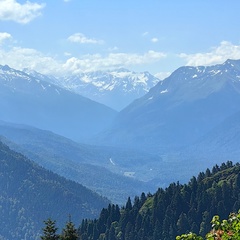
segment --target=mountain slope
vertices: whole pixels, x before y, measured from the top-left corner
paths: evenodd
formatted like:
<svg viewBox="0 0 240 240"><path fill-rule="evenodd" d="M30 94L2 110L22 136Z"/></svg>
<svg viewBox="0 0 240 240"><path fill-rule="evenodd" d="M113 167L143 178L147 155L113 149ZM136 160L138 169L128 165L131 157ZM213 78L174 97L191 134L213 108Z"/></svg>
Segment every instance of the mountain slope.
<svg viewBox="0 0 240 240"><path fill-rule="evenodd" d="M56 218L63 227L69 214L75 221L80 223L82 218L95 217L103 206L107 206L109 201L92 192L81 185L52 173L35 164L20 154L11 150L5 145L0 142L0 218L1 239L38 239L38 235L43 225L43 221L50 217Z"/></svg>
<svg viewBox="0 0 240 240"><path fill-rule="evenodd" d="M120 112L112 127L99 137L99 141L114 145L121 145L145 148L152 151L164 152L191 144L224 120L227 117L236 112L240 109L239 103L240 99L240 60L227 60L224 64L207 67L182 67L173 72L171 76L160 82L154 87L143 97L135 101L126 108Z"/></svg>
<svg viewBox="0 0 240 240"><path fill-rule="evenodd" d="M126 69L121 68L114 71L99 71L65 76L56 78L48 76L43 75L36 72L25 69L24 71L30 75L35 77L55 84L63 88L74 92L98 102L99 102L119 111L125 107L129 104L134 100L142 96L148 92L159 80L159 79L147 72L138 73L130 71Z"/></svg>
<svg viewBox="0 0 240 240"><path fill-rule="evenodd" d="M0 119L11 122L28 124L53 131L77 140L82 139L94 134L103 129L110 123L117 113L108 107L76 94L26 74L26 73L13 69L7 66L0 66L0 107L2 110L0 114Z"/></svg>
<svg viewBox="0 0 240 240"><path fill-rule="evenodd" d="M233 161L237 161L239 157L240 151L239 147L240 143L240 111L227 118L222 122L205 135L192 145L187 147L182 154L183 158L188 155L188 158L201 159L202 162L205 159L206 162L209 158L218 160L222 161L228 159Z"/></svg>

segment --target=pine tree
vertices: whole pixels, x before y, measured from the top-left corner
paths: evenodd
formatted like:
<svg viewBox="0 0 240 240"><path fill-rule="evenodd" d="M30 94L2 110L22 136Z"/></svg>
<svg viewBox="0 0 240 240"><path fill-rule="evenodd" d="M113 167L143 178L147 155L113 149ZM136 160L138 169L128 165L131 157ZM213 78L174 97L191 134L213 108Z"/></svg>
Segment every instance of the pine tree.
<svg viewBox="0 0 240 240"><path fill-rule="evenodd" d="M45 235L41 236L41 238L43 240L57 240L59 239L59 235L57 233L58 228L55 225L56 221L54 221L49 218L48 220L44 221L45 225L45 228L43 228L43 234Z"/></svg>
<svg viewBox="0 0 240 240"><path fill-rule="evenodd" d="M67 223L65 227L62 232L62 235L60 237L61 240L76 240L78 239L78 235L77 230L75 227L75 226L71 220L70 218L68 223L67 221Z"/></svg>
<svg viewBox="0 0 240 240"><path fill-rule="evenodd" d="M126 208L127 210L131 210L132 209L132 205L130 197L129 196L126 204Z"/></svg>
<svg viewBox="0 0 240 240"><path fill-rule="evenodd" d="M187 216L185 213L181 213L178 220L176 225L177 225L178 234L181 234L185 232L190 228L189 225L188 221Z"/></svg>

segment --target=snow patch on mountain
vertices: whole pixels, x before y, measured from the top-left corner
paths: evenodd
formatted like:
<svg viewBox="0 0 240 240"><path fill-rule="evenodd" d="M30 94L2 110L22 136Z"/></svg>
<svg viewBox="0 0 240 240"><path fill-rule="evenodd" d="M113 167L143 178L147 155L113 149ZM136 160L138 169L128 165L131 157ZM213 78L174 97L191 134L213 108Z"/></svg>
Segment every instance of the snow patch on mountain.
<svg viewBox="0 0 240 240"><path fill-rule="evenodd" d="M11 68L7 65L4 66L0 65L0 83L6 89L11 92L19 93L23 93L32 95L36 94L39 95L41 91L42 92L51 92L51 94L57 93L59 95L61 91L61 88L53 84L48 81L47 76L42 75L39 73L32 71L31 73L29 72L25 72ZM4 89L1 90L4 91Z"/></svg>
<svg viewBox="0 0 240 240"><path fill-rule="evenodd" d="M159 93L162 94L169 92L168 91L168 89L164 89L166 90L163 90Z"/></svg>

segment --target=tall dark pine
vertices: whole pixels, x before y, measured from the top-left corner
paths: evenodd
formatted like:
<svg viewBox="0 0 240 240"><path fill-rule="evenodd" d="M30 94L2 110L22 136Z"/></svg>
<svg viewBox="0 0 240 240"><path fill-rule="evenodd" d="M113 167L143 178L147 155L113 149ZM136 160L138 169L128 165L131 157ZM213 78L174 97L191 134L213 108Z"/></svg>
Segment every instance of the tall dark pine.
<svg viewBox="0 0 240 240"><path fill-rule="evenodd" d="M60 237L61 240L76 240L78 239L78 235L77 230L75 227L75 226L71 220L68 221L66 225L62 232L62 235Z"/></svg>
<svg viewBox="0 0 240 240"><path fill-rule="evenodd" d="M43 229L43 236L41 236L41 239L44 240L57 240L59 239L59 235L57 233L58 228L55 225L56 221L54 221L49 218L48 220L44 221L45 225L45 227Z"/></svg>

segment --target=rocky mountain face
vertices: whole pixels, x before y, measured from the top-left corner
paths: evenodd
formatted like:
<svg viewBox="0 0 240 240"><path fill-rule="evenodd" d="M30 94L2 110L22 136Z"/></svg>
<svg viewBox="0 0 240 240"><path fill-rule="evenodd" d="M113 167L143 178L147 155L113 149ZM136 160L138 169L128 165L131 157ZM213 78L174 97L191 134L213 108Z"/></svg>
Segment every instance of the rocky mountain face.
<svg viewBox="0 0 240 240"><path fill-rule="evenodd" d="M56 77L43 75L39 73L25 69L24 71L29 74L37 78L57 85L63 88L71 91L86 97L120 111L134 100L146 94L149 90L151 88L156 85L159 79L155 77L148 72L143 72L139 73L135 72L125 69L121 68L114 71L100 71L76 74L74 75L69 75L62 77Z"/></svg>
<svg viewBox="0 0 240 240"><path fill-rule="evenodd" d="M41 79L31 76L24 72L13 69L7 66L0 66L0 106L2 110L0 114L0 119L11 122L28 124L34 126L44 129L50 130L73 139L79 140L95 134L106 127L116 115L116 111L106 106L59 87Z"/></svg>
<svg viewBox="0 0 240 240"><path fill-rule="evenodd" d="M160 82L141 98L135 101L119 113L111 128L104 132L99 138L103 142L114 145L121 145L144 148L151 150L162 152L168 152L174 149L181 148L194 142L223 121L225 119L240 110L240 60L228 60L223 64L206 67L182 67L173 72L171 76Z"/></svg>

